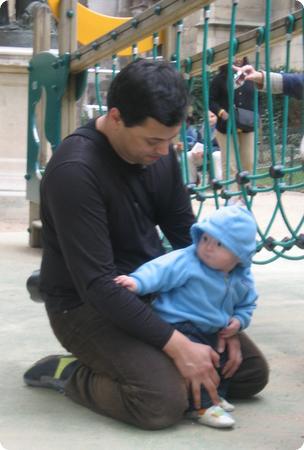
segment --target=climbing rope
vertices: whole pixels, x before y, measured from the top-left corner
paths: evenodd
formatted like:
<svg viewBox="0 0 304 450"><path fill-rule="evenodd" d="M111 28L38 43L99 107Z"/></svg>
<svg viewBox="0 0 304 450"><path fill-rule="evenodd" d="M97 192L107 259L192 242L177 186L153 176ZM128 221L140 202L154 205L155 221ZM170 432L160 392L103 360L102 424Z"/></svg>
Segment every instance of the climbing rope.
<svg viewBox="0 0 304 450"><path fill-rule="evenodd" d="M95 66L95 89L96 99L98 107L98 111L100 115L103 115L102 103L101 88L101 83L99 69L100 71L100 66L101 65L97 64Z"/></svg>
<svg viewBox="0 0 304 450"><path fill-rule="evenodd" d="M260 122L258 109L259 97L258 89L254 89L254 153L252 173L244 172L242 166L240 155L234 107L234 72L232 66L239 44L236 35L236 23L238 0L232 0L228 60L228 92L229 116L227 126L227 137L226 172L222 180L216 179L212 150L211 130L208 119L209 105L209 88L211 76L210 68L214 58L214 51L208 47L208 39L210 10L208 5L204 9L204 18L201 74L204 140L204 149L201 173L201 181L199 185L189 184L189 171L187 154L189 150L185 122L181 128L181 141L183 145L183 150L180 156L183 179L189 190L190 194L196 205L197 220L202 215L204 201L213 199L217 209L221 203L227 204L230 198L241 196L247 208L251 210L254 206L254 199L256 195L268 192L274 192L276 199L274 208L270 217L263 230L258 223L258 234L257 251L264 249L268 250L270 256L253 261L258 264L263 264L271 262L281 257L292 260L304 259L304 256L291 255L286 252L295 246L304 249L304 235L300 232L303 225L303 217L294 228L290 223L284 208L282 198L285 191L292 190L304 187L304 182L293 184L288 184L284 181L286 174L293 174L303 170L302 165L286 167L288 140L288 122L289 100L285 95L283 101L282 131L280 151L280 156L275 141L275 135L279 131L275 129L273 100L270 77L270 58L271 0L267 0L266 7L265 26L257 29L256 36L255 59L255 68L259 71L260 65L261 46L265 48L266 93L267 109L267 125L271 163L269 171L258 172L258 159L260 147L259 136ZM177 70L182 70L190 93L192 91L194 79L191 75L192 61L190 57L181 62L181 53L183 26L183 21L179 20L174 26L176 31L176 47L170 61L176 66ZM291 13L286 20L286 58L284 71L288 72L290 68L290 49L294 24L294 17ZM271 235L274 224L282 218L289 234L281 239L274 239ZM158 55L158 34L154 32L152 55L154 61ZM238 172L236 177L230 175L230 162L233 151ZM132 61L138 58L137 44L132 45ZM114 54L112 60L113 78L115 74L117 59ZM266 181L271 183L267 186L258 186L257 182ZM231 185L238 183L239 190L231 190ZM165 247L169 250L170 246L162 234ZM232 149L230 136L232 136L233 147ZM95 80L101 86L96 75ZM96 94L97 99L102 98Z"/></svg>
<svg viewBox="0 0 304 450"><path fill-rule="evenodd" d="M275 128L273 100L270 77L270 60L271 0L266 0L265 26L257 29L255 65L257 71L260 67L260 59L261 45L265 46L265 56L267 115L268 132L271 161L269 171L262 173L258 172L259 136L258 90L254 90L254 156L252 173L244 172L241 163L235 118L234 101L234 73L232 66L238 47L238 40L235 36L238 0L233 0L231 12L228 65L228 90L229 116L227 126L226 172L222 181L214 178L214 167L212 158L207 158L207 154L211 155L212 149L210 127L208 122L209 98L210 65L213 61L213 51L207 47L208 37L209 7L205 7L204 12L203 42L201 75L204 130L204 145L206 150L203 155L201 183L196 186L190 185L187 171L183 166L183 175L193 200L199 203L197 214L198 220L203 210L202 205L208 199L213 198L218 209L221 196L227 202L230 198L241 195L247 208L252 210L255 195L267 192L274 192L276 200L274 208L264 230L258 224L258 234L257 251L264 249L269 251L271 255L253 261L258 264L265 264L273 261L281 257L291 260L297 260L304 259L304 255L293 255L286 253L294 247L304 249L303 216L295 226L291 225L283 205L283 192L304 188L304 176L299 183L291 184L286 183L286 175L290 174L303 173L303 164L287 167L288 127L289 97L283 96L283 102L282 131L280 153L275 143L275 135L279 133ZM294 17L291 13L286 20L286 58L284 72L290 72L290 49L294 27ZM275 240L271 235L274 224L282 219L289 235ZM232 136L234 154L238 172L236 177L230 177L231 141L229 136ZM266 187L257 187L257 181L266 180L271 183ZM191 58L187 58L183 66L188 79L187 67L191 66ZM230 191L230 185L238 183L239 187L238 191ZM179 47L176 51L176 60L179 60ZM187 158L182 158L182 165L187 162ZM188 152L188 147L184 144L184 152ZM184 136L183 143L187 141ZM304 30L304 18L302 24ZM186 133L185 127L182 132Z"/></svg>

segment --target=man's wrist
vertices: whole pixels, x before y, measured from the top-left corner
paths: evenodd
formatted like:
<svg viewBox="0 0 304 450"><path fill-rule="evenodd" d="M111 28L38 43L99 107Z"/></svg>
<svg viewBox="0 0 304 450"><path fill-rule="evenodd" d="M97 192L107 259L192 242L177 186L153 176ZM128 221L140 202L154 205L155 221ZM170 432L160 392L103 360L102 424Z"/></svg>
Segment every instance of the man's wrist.
<svg viewBox="0 0 304 450"><path fill-rule="evenodd" d="M181 333L177 330L176 331L175 329L170 338L167 342L162 349L170 358L174 360L180 353L181 348L186 344L189 342L188 338L186 337Z"/></svg>

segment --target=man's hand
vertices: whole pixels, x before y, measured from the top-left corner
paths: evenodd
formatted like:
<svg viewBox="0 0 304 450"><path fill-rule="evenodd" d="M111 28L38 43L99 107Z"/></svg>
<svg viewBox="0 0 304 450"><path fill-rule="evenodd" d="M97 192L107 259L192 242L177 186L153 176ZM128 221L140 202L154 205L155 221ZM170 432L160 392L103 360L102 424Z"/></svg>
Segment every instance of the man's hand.
<svg viewBox="0 0 304 450"><path fill-rule="evenodd" d="M186 381L187 386L190 386L192 391L195 408L199 409L201 406L201 385L203 385L208 392L213 403L218 405L219 399L217 389L220 379L215 368L219 366L219 355L209 346L197 343L191 341L179 331L175 330L171 337L163 349L163 350L168 356L172 358L177 368Z"/></svg>
<svg viewBox="0 0 304 450"><path fill-rule="evenodd" d="M222 370L222 374L224 378L228 378L232 377L239 367L242 361L242 356L239 338L238 335L236 335L229 338L224 338L220 336L218 343L218 347L217 349L220 354L227 348L228 355L228 359L223 369Z"/></svg>
<svg viewBox="0 0 304 450"><path fill-rule="evenodd" d="M136 292L137 288L136 282L135 281L132 277L125 275L121 275L114 278L114 280L115 282L123 287L127 288L128 290L132 292Z"/></svg>

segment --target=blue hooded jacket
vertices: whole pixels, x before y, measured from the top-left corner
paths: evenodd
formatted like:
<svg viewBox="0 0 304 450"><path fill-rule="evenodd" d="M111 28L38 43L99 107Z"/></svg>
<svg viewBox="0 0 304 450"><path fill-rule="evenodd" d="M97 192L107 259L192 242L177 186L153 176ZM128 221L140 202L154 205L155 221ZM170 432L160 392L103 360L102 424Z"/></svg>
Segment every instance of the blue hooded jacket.
<svg viewBox="0 0 304 450"><path fill-rule="evenodd" d="M173 324L179 322L190 321L206 333L213 333L227 326L232 316L240 320L242 330L248 326L253 312L256 306L257 295L250 268L251 264L251 259L256 249L256 224L251 212L242 207L234 206L227 206L218 210L201 222L193 225L191 229L193 244L185 248L174 251L146 263L130 274L137 284L137 293L141 295L158 291L158 296L152 305L153 309L166 321ZM239 258L240 262L229 274L210 268L197 257L196 247L201 237L205 232L217 240Z"/></svg>

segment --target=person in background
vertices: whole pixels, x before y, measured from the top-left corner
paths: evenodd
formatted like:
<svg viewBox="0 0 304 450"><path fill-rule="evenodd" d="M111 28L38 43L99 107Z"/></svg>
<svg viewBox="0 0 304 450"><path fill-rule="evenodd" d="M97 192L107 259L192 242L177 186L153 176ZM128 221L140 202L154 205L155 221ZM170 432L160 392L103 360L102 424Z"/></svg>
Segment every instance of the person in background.
<svg viewBox="0 0 304 450"><path fill-rule="evenodd" d="M186 135L188 147L188 152L193 147L198 140L199 139L198 132L195 127L194 124L194 120L192 116L187 116L186 123Z"/></svg>
<svg viewBox="0 0 304 450"><path fill-rule="evenodd" d="M189 184L200 184L200 170L202 166L204 158L204 150L207 149L207 144L204 138L205 133L204 131L205 127L203 123L201 137L198 136L198 140L187 153L188 168ZM210 159L212 156L213 163L214 177L218 180L222 180L221 152L215 137L214 136L214 132L217 119L216 115L211 111L209 111L208 114L209 125L211 133L211 141L212 149L208 154L209 174L210 172Z"/></svg>
<svg viewBox="0 0 304 450"><path fill-rule="evenodd" d="M221 154L223 178L226 178L227 170L227 126L229 114L228 91L228 64L221 66L218 73L213 79L210 85L210 102L209 100L210 109L217 117L216 131L215 136L221 150ZM253 167L254 145L254 133L252 128L248 131L244 131L238 127L237 132L237 136L242 170L251 172ZM254 83L247 79L241 86L241 84L235 89L234 96L234 107L241 108L249 112L249 114L253 114L254 106ZM234 178L238 171L235 155L235 150L232 135L231 133L230 140L230 163L228 173L228 178ZM235 59L235 65L238 69L249 63L247 57ZM231 204L235 202L243 202L242 197L232 196L229 202ZM227 187L231 191L235 191L239 190L237 183L233 183Z"/></svg>

